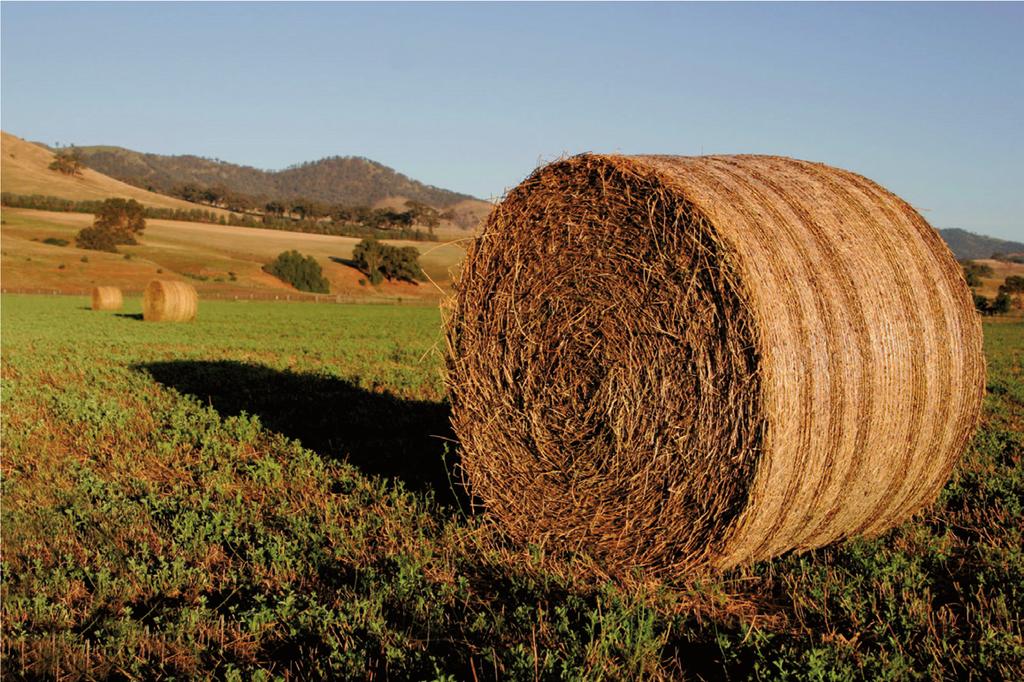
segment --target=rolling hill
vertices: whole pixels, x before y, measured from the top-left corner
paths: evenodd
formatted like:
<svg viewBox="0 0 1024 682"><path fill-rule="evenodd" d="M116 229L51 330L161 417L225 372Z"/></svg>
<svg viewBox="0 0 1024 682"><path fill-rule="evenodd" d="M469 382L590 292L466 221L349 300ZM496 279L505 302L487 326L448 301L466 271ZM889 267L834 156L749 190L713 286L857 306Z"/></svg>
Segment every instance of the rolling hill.
<svg viewBox="0 0 1024 682"><path fill-rule="evenodd" d="M0 187L4 192L27 195L38 194L76 200L100 200L113 197L132 198L147 206L161 208L184 209L209 208L139 188L107 176L88 167L78 176L65 175L47 168L55 156L50 150L5 132L0 132Z"/></svg>
<svg viewBox="0 0 1024 682"><path fill-rule="evenodd" d="M450 208L460 203L475 200L470 196L423 184L379 163L364 158L335 156L296 165L275 172L191 155L172 156L144 153L113 146L78 146L86 165L100 172L128 183L166 193L183 184L191 183L206 187L219 185L235 193L281 200L303 198L325 203L370 206L394 197L418 201L439 208Z"/></svg>
<svg viewBox="0 0 1024 682"><path fill-rule="evenodd" d="M957 228L939 229L940 234L958 259L962 260L975 259L989 259L995 253L1009 254L1024 253L1024 243L999 239L981 235Z"/></svg>

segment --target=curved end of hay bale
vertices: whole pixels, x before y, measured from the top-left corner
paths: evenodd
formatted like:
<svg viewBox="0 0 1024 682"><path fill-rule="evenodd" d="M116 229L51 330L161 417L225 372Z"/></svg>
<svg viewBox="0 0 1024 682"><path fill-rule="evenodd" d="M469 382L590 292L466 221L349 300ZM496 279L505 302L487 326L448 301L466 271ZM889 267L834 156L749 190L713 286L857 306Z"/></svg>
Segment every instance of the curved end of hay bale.
<svg viewBox="0 0 1024 682"><path fill-rule="evenodd" d="M97 286L92 290L91 301L91 306L92 310L101 311L110 311L122 309L123 301L122 293L118 287L108 286Z"/></svg>
<svg viewBox="0 0 1024 682"><path fill-rule="evenodd" d="M143 299L143 319L147 321L158 321L179 322L190 321L196 318L198 304L198 295L194 288L185 282L165 280L155 280L150 282L144 290Z"/></svg>
<svg viewBox="0 0 1024 682"><path fill-rule="evenodd" d="M980 326L956 263L935 232L906 203L860 176L822 165L775 157L631 157L582 155L540 168L495 207L480 238L469 250L446 320L453 422L470 486L514 537L586 550L623 575L638 567L666 576L701 567L723 568L890 527L934 500L976 424L984 382Z"/></svg>

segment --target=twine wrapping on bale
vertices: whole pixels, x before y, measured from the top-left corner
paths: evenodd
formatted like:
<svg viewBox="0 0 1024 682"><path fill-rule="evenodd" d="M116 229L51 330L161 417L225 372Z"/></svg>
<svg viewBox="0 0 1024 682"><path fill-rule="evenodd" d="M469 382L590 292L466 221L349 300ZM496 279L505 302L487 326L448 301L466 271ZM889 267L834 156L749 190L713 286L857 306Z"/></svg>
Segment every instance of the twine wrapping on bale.
<svg viewBox="0 0 1024 682"><path fill-rule="evenodd" d="M905 202L862 176L819 164L765 156L682 157L582 155L543 166L505 196L468 252L446 319L452 418L469 487L516 539L566 550L583 549L622 576L637 568L662 577L705 568L721 569L892 527L935 500L977 423L984 386L981 328L960 268L935 231Z"/></svg>
<svg viewBox="0 0 1024 682"><path fill-rule="evenodd" d="M155 280L150 282L144 290L143 301L143 318L147 321L165 321L176 322L191 321L196 317L198 296L194 288L185 282L164 280Z"/></svg>
<svg viewBox="0 0 1024 682"><path fill-rule="evenodd" d="M122 293L118 287L108 286L98 286L93 288L91 300L91 309L97 311L108 311L119 310L123 304L123 300Z"/></svg>

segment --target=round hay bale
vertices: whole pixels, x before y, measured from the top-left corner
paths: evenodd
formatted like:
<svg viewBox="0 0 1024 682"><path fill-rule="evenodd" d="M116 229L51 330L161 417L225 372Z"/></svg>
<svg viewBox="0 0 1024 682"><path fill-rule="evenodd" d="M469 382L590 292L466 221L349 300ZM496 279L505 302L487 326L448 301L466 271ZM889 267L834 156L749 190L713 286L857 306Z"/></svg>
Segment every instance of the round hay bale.
<svg viewBox="0 0 1024 682"><path fill-rule="evenodd" d="M194 288L185 282L164 280L153 280L145 288L143 298L143 318L147 321L165 321L176 322L191 321L196 317L198 301L198 297Z"/></svg>
<svg viewBox="0 0 1024 682"><path fill-rule="evenodd" d="M907 203L862 176L816 163L764 156L673 157L581 155L540 168L496 205L481 235L468 250L454 297L447 304L448 372L453 422L469 487L516 539L567 550L584 548L612 571L673 576L699 568L721 569L892 527L935 500L977 423L985 383L981 328L960 268L938 235Z"/></svg>
<svg viewBox="0 0 1024 682"><path fill-rule="evenodd" d="M98 286L93 288L91 299L91 306L92 310L101 311L110 311L122 309L123 301L122 293L118 287L108 286Z"/></svg>

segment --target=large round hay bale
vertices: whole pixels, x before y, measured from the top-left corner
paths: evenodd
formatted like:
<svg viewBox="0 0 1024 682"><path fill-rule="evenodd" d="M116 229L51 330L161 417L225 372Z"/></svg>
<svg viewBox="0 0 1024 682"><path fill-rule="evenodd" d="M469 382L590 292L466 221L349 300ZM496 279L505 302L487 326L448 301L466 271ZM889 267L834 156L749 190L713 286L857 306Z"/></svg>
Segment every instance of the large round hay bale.
<svg viewBox="0 0 1024 682"><path fill-rule="evenodd" d="M144 290L143 301L143 318L147 321L167 321L174 322L191 321L196 317L198 302L198 297L194 288L185 282L165 280L155 280L150 282Z"/></svg>
<svg viewBox="0 0 1024 682"><path fill-rule="evenodd" d="M123 300L122 293L118 287L108 286L99 286L92 288L91 305L92 310L101 311L108 311L119 310L123 304Z"/></svg>
<svg viewBox="0 0 1024 682"><path fill-rule="evenodd" d="M862 176L815 163L765 156L674 157L582 155L542 167L504 197L469 250L446 316L452 419L470 489L517 539L564 549L584 548L611 570L673 575L696 568L722 568L891 528L935 499L976 425L985 384L980 323L958 265L935 231L907 203Z"/></svg>

